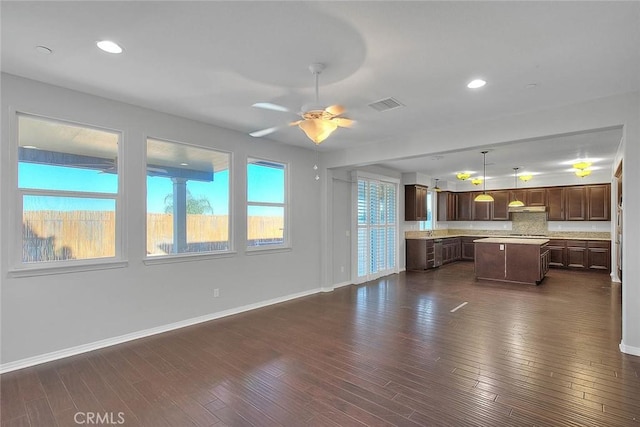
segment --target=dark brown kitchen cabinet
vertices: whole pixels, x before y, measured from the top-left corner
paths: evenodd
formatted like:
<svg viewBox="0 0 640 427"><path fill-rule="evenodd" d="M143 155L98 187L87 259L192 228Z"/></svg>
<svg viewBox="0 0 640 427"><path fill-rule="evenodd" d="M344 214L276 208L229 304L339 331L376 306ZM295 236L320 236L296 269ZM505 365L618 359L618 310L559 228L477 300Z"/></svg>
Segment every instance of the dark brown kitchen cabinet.
<svg viewBox="0 0 640 427"><path fill-rule="evenodd" d="M472 220L473 200L473 193L469 192L461 192L456 194L456 220L463 221L468 221Z"/></svg>
<svg viewBox="0 0 640 427"><path fill-rule="evenodd" d="M608 240L570 240L551 239L548 245L550 258L549 263L550 267L609 272L610 272L611 244Z"/></svg>
<svg viewBox="0 0 640 427"><path fill-rule="evenodd" d="M533 188L526 190L526 198L527 196L526 206L546 206L546 189L542 188Z"/></svg>
<svg viewBox="0 0 640 427"><path fill-rule="evenodd" d="M509 196L509 190L503 190L501 191L493 191L489 193L494 199L494 201L491 205L492 212L491 213L491 219L496 221L501 220L505 220L505 221L510 219L508 209L508 205L510 201Z"/></svg>
<svg viewBox="0 0 640 427"><path fill-rule="evenodd" d="M549 256L549 265L552 267L564 268L566 265L566 240L551 239L548 244Z"/></svg>
<svg viewBox="0 0 640 427"><path fill-rule="evenodd" d="M528 196L527 190L523 189L519 189L515 190L515 189L509 191L509 200L512 201L515 199L524 203L525 206L528 206L527 194Z"/></svg>
<svg viewBox="0 0 640 427"><path fill-rule="evenodd" d="M587 220L594 221L606 221L610 220L610 187L609 183L604 185L591 185L586 187L586 195L588 208L587 209Z"/></svg>
<svg viewBox="0 0 640 427"><path fill-rule="evenodd" d="M553 188L547 188L546 191L547 207L548 215L547 219L550 221L565 221L565 188L561 187L555 187Z"/></svg>
<svg viewBox="0 0 640 427"><path fill-rule="evenodd" d="M588 268L591 270L599 270L607 272L610 272L611 252L610 245L610 241L587 241L588 263Z"/></svg>
<svg viewBox="0 0 640 427"><path fill-rule="evenodd" d="M406 270L425 270L434 267L434 244L433 240L423 239L406 239Z"/></svg>
<svg viewBox="0 0 640 427"><path fill-rule="evenodd" d="M452 262L460 260L461 256L460 238L447 238L442 240L442 264L446 264Z"/></svg>
<svg viewBox="0 0 640 427"><path fill-rule="evenodd" d="M483 193L481 192L471 192L472 206L472 220L478 220L487 221L491 220L491 208L493 204L492 202L476 202L475 197Z"/></svg>
<svg viewBox="0 0 640 427"><path fill-rule="evenodd" d="M565 199L566 197L565 206L566 211L565 214L565 219L568 221L583 221L587 219L587 211L586 207L587 201L587 192L585 186L573 186L569 187L565 187Z"/></svg>
<svg viewBox="0 0 640 427"><path fill-rule="evenodd" d="M461 248L461 259L464 260L473 261L474 257L475 247L474 240L478 239L478 237L464 237L460 239L461 243L460 242Z"/></svg>
<svg viewBox="0 0 640 427"><path fill-rule="evenodd" d="M427 187L419 185L405 185L405 221L427 221L427 208L426 203Z"/></svg>
<svg viewBox="0 0 640 427"><path fill-rule="evenodd" d="M566 262L566 266L571 268L586 269L588 264L588 259L587 242L583 240L567 240Z"/></svg>
<svg viewBox="0 0 640 427"><path fill-rule="evenodd" d="M456 220L456 197L454 193L442 191L438 193L437 200L437 211L438 221L452 221Z"/></svg>

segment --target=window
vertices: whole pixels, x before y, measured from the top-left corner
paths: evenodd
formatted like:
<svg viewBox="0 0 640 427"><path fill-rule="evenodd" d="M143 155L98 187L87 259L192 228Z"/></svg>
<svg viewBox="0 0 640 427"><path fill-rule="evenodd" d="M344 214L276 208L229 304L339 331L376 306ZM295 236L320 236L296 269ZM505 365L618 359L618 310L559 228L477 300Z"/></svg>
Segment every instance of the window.
<svg viewBox="0 0 640 427"><path fill-rule="evenodd" d="M395 272L396 268L397 238L397 184L359 176L357 180L357 272L358 282L370 280Z"/></svg>
<svg viewBox="0 0 640 427"><path fill-rule="evenodd" d="M419 226L420 230L434 230L434 207L433 202L434 198L434 194L432 191L428 191L426 196L427 214L427 221L420 221Z"/></svg>
<svg viewBox="0 0 640 427"><path fill-rule="evenodd" d="M229 177L230 154L206 148L148 138L147 143L147 256L152 257L181 254L212 253L230 250Z"/></svg>
<svg viewBox="0 0 640 427"><path fill-rule="evenodd" d="M287 194L287 164L257 159L248 159L247 168L247 245L249 249L283 247L288 245L287 233L288 207Z"/></svg>
<svg viewBox="0 0 640 427"><path fill-rule="evenodd" d="M21 214L22 231L21 236L22 255L20 261L21 266L40 265L44 263L69 264L79 260L119 258L120 224L118 220L119 200L118 150L120 133L22 114L18 114L18 201Z"/></svg>

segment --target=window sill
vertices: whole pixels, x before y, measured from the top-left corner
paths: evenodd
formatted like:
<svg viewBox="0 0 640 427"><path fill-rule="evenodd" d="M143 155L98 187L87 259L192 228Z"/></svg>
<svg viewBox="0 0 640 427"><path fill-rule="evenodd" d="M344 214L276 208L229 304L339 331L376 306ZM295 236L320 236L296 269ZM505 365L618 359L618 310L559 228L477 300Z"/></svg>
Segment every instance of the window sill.
<svg viewBox="0 0 640 427"><path fill-rule="evenodd" d="M109 269L124 268L128 267L128 261L108 261L104 262L95 262L72 265L59 265L55 266L51 265L45 266L37 266L13 269L8 272L8 277L17 278L39 276L59 274L64 274L80 272L92 271Z"/></svg>
<svg viewBox="0 0 640 427"><path fill-rule="evenodd" d="M247 248L245 254L248 255L258 255L263 254L274 253L291 252L293 248L289 247L271 247L273 248L265 247L260 247L258 248Z"/></svg>
<svg viewBox="0 0 640 427"><path fill-rule="evenodd" d="M227 251L229 252L217 253L191 254L185 254L169 255L153 257L147 257L142 261L146 265L155 265L173 263L189 262L221 258L228 258L237 255L237 251Z"/></svg>

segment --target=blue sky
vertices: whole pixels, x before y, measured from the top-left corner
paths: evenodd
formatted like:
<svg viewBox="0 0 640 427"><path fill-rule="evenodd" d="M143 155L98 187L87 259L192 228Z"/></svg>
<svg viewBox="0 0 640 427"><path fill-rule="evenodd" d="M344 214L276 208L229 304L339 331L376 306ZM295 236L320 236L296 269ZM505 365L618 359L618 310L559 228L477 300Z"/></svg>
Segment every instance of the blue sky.
<svg viewBox="0 0 640 427"><path fill-rule="evenodd" d="M85 191L112 194L117 193L117 175L87 169L35 164L20 162L19 167L19 187L50 190ZM247 169L249 184L249 197L252 202L284 202L284 173L282 169L258 166L250 164ZM214 174L214 182L187 181L187 188L194 197L208 199L215 215L228 215L229 187L229 178L228 169ZM113 203L107 200L95 199L56 198L40 196L30 196L24 199L24 210L54 209L59 210L113 210ZM147 193L148 213L165 213L165 197L172 193L172 183L169 178L155 177L147 177ZM265 210L264 214L268 214L269 210Z"/></svg>

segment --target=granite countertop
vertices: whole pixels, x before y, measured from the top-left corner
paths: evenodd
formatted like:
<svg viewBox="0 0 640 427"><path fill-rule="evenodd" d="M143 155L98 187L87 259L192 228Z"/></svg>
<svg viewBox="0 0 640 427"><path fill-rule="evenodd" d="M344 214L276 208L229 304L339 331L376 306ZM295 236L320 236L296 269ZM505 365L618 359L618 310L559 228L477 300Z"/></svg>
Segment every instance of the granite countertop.
<svg viewBox="0 0 640 427"><path fill-rule="evenodd" d="M580 240L603 241L611 241L611 238L593 237L580 237L564 235L534 236L501 235L477 233L478 234L455 234L440 236L419 236L405 237L406 240L428 240L452 238L466 237L473 238L491 238L524 239L526 240L531 239L548 239L571 240Z"/></svg>
<svg viewBox="0 0 640 427"><path fill-rule="evenodd" d="M549 242L549 239L545 238L530 238L508 237L490 237L488 238L483 238L475 240L474 239L474 243L487 243L510 244L524 244L537 245L539 246Z"/></svg>

